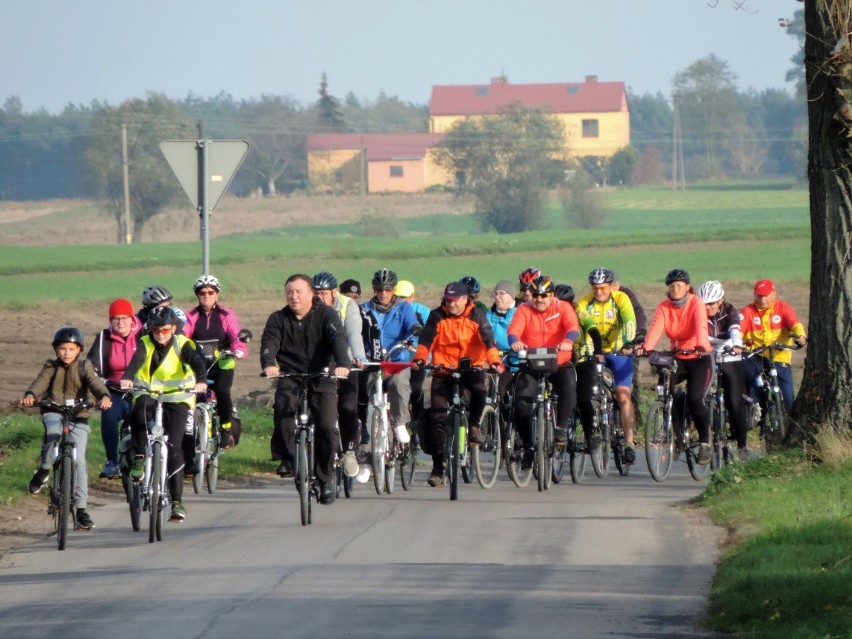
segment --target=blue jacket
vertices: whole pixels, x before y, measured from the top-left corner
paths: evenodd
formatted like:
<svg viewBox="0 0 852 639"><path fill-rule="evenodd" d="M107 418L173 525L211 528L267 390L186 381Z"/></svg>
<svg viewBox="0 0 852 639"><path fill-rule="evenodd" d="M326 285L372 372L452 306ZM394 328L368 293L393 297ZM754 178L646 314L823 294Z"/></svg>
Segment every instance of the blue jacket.
<svg viewBox="0 0 852 639"><path fill-rule="evenodd" d="M386 312L382 312L373 307L373 300L365 302L361 305L373 314L376 319L381 331L382 348L387 351L399 342L411 336L411 332L415 326L420 324L414 309L411 305L395 297L395 304ZM390 361L403 362L412 360L413 355L411 351L399 349L393 355Z"/></svg>
<svg viewBox="0 0 852 639"><path fill-rule="evenodd" d="M485 312L488 321L492 327L498 350L502 352L511 350L508 338L508 327L518 307L509 308L505 315L498 314L493 307ZM508 359L504 359L504 363L508 362L510 370L517 370L517 356L513 353Z"/></svg>

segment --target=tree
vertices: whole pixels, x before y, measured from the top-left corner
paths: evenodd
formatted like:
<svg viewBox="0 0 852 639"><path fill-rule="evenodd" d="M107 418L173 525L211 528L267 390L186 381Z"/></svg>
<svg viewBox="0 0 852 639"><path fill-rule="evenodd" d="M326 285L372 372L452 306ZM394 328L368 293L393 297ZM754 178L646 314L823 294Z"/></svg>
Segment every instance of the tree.
<svg viewBox="0 0 852 639"><path fill-rule="evenodd" d="M627 146L616 152L609 161L608 174L608 183L611 185L627 185L632 183L634 171L639 160L639 152L632 146Z"/></svg>
<svg viewBox="0 0 852 639"><path fill-rule="evenodd" d="M123 171L121 126L127 125L130 194L130 209L133 227L132 236L134 242L141 242L143 225L156 214L184 197L180 186L159 148L160 142L167 139L195 139L196 128L179 108L164 95L151 92L145 100L139 99L128 100L117 108L103 107L92 115L90 136L83 155L89 176L99 196L105 200L105 210L116 218L118 226L118 243L125 238Z"/></svg>
<svg viewBox="0 0 852 639"><path fill-rule="evenodd" d="M555 178L564 179L565 161L565 135L561 122L545 113L516 104L499 111L498 115L475 119L467 117L452 127L434 153L436 163L456 176L460 194L470 194L474 197L483 228L493 228L499 233L519 232L544 226L544 208L548 188L554 185Z"/></svg>
<svg viewBox="0 0 852 639"><path fill-rule="evenodd" d="M341 132L345 131L345 123L343 119L340 102L328 93L328 83L326 74L322 73L321 82L319 92L320 98L317 102L316 107L316 116L319 129L324 132Z"/></svg>
<svg viewBox="0 0 852 639"><path fill-rule="evenodd" d="M809 133L808 175L810 196L811 242L810 312L809 338L803 381L792 411L791 440L796 441L808 439L821 424L829 423L839 430L852 431L852 243L849 238L852 224L852 105L852 5L850 1L811 0L805 3L805 51Z"/></svg>

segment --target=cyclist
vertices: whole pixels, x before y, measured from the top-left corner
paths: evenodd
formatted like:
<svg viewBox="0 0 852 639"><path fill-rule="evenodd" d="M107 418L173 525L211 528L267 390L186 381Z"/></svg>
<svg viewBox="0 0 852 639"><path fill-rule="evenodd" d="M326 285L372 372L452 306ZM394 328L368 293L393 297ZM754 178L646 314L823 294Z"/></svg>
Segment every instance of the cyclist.
<svg viewBox="0 0 852 639"><path fill-rule="evenodd" d="M483 302L478 300L481 288L481 285L478 279L471 275L467 275L459 279L459 281L466 286L469 292L469 298L481 311L485 312L489 309Z"/></svg>
<svg viewBox="0 0 852 639"><path fill-rule="evenodd" d="M575 293L573 287L569 284L557 284L554 289L554 294L557 299L561 300L573 305L575 298Z"/></svg>
<svg viewBox="0 0 852 639"><path fill-rule="evenodd" d="M806 332L792 307L784 301L776 299L776 289L772 280L764 279L754 283L754 301L740 310L740 324L744 341L755 347L769 345L776 342L790 346L794 343L800 347L805 346L807 342ZM791 367L792 354L787 349L772 353L771 361L778 374L778 381L782 394L785 411L789 413L793 403L794 391ZM760 358L755 357L747 358L744 363L748 390L753 400L757 401L760 396L755 386L755 381L763 370L763 359L770 359L770 351L765 351Z"/></svg>
<svg viewBox="0 0 852 639"><path fill-rule="evenodd" d="M410 336L415 326L421 326L413 306L405 303L394 293L399 280L395 272L386 268L375 272L371 282L374 296L362 305L376 317L381 333L382 348L386 351L390 350L394 345ZM411 390L410 378L411 370L405 369L390 377L387 385L388 397L391 407L391 427L408 424L411 420L410 406ZM411 353L404 349L398 349L391 357L391 361L406 362L411 360Z"/></svg>
<svg viewBox="0 0 852 639"><path fill-rule="evenodd" d="M688 406L699 435L700 447L697 459L699 464L708 464L711 458L709 423L709 412L704 400L711 385L714 372L714 360L709 340L706 307L690 286L690 276L684 269L676 268L669 271L665 277L668 298L657 306L643 345L637 349L637 355L653 350L665 332L673 350L680 351L699 351L695 353L674 353L680 364L671 379L672 387L686 378Z"/></svg>
<svg viewBox="0 0 852 639"><path fill-rule="evenodd" d="M725 405L737 443L739 459L745 460L747 451L748 411L743 397L745 390L745 377L741 353L743 345L738 312L734 306L725 300L725 293L721 282L712 280L704 283L699 287L698 294L706 306L708 321L708 336L714 346L719 370L721 374L717 382L724 388Z"/></svg>
<svg viewBox="0 0 852 639"><path fill-rule="evenodd" d="M470 298L467 287L461 282L451 282L445 287L441 305L431 312L421 336L412 364L413 368L418 369L423 366L431 354L433 365L458 369L460 358L469 358L471 367L483 367L487 365L499 372L503 370L492 329L485 316ZM452 378L435 370L432 377L430 418L435 448L438 452L432 456L433 466L428 482L430 486L439 487L443 485L444 467L444 449L446 438L446 423L449 404L448 400L452 390ZM478 424L486 403L487 381L485 370L472 370L463 373L460 379L461 385L470 391L469 424ZM477 444L482 442L479 426L471 426L469 442Z"/></svg>
<svg viewBox="0 0 852 639"><path fill-rule="evenodd" d="M183 333L183 326L186 321L186 317L183 311L172 305L173 297L167 288L157 285L147 287L142 291L142 303L143 307L138 311L137 316L142 324L142 328L140 335L148 334L149 330L147 323L148 316L156 307L167 306L172 307L178 320L177 329L177 334Z"/></svg>
<svg viewBox="0 0 852 639"><path fill-rule="evenodd" d="M128 389L135 385L159 391L175 390L163 396L163 427L168 439L167 469L172 507L170 520L180 522L186 518L186 510L182 503L184 460L182 441L189 414L195 404L195 394L206 392L206 363L191 339L177 333L179 319L171 307L161 307L152 311L148 318L149 334L142 337L120 383L122 388ZM155 417L157 400L149 394L138 391L129 417L134 455L130 471L131 479L141 482L144 474L144 454L147 444L148 423ZM191 390L177 390L192 386Z"/></svg>
<svg viewBox="0 0 852 639"><path fill-rule="evenodd" d="M623 285L619 280L618 276L614 271L613 276L614 280L612 284L613 290L622 292L627 295L632 305L636 319L636 332L635 343L642 343L647 332L647 317L643 307L639 301L638 297L633 290ZM634 357L633 364L633 379L631 396L634 409L634 415L635 419L639 419L639 409L641 396L639 382L639 359Z"/></svg>
<svg viewBox="0 0 852 639"><path fill-rule="evenodd" d="M397 285L394 293L405 302L413 306L415 313L420 324L425 325L428 317L431 310L425 305L416 301L416 293L414 285L409 280L400 280ZM418 371L412 371L410 375L411 393L411 416L412 422L416 422L423 411L424 403L424 397L422 388L425 380L425 371L420 370ZM418 342L416 336L412 341L412 345L415 349Z"/></svg>
<svg viewBox="0 0 852 639"><path fill-rule="evenodd" d="M584 339L578 341L577 351L578 363L576 367L578 407L587 442L591 437L594 417L593 397L594 387L598 382L594 368L594 361L603 361L613 374L615 397L618 404L625 435L624 462L630 464L635 462L634 440L635 418L631 397L633 370L632 346L635 339L636 329L635 313L627 294L612 289L615 278L613 271L605 268L597 268L589 273L588 280L592 290L577 301L578 319L583 330ZM593 346L593 333L597 333L600 344Z"/></svg>
<svg viewBox="0 0 852 639"><path fill-rule="evenodd" d="M352 299L356 302L360 304L361 290L360 282L353 279L346 279L340 285L340 293L343 295Z"/></svg>
<svg viewBox="0 0 852 639"><path fill-rule="evenodd" d="M286 306L269 316L261 338L260 363L265 376L275 377L281 371L306 374L319 372L325 368L332 368L335 376L348 377L351 367L346 336L339 315L331 308L314 296L312 278L304 274L293 274L285 281ZM336 496L334 486L334 460L339 441L335 424L337 416L337 384L334 378L322 378L313 383L310 406L316 428L315 447L315 473L321 484L320 502L324 504L332 504ZM274 420L271 447L273 459L282 461L277 471L282 476L288 473L295 449L295 421L298 408L298 382L282 376L277 382L274 404Z"/></svg>
<svg viewBox="0 0 852 639"><path fill-rule="evenodd" d="M212 275L203 274L194 281L193 289L199 304L187 313L184 334L198 344L209 366L215 358L218 350L231 350L237 359L243 359L247 354L249 346L238 338L241 326L234 310L219 303L219 296L221 288L219 280ZM231 390L233 384L235 363L233 358L219 358L215 366L209 369L206 378L213 382L217 403L216 408L220 423L221 446L225 449L232 448L235 444L232 432L232 417L234 412ZM189 454L186 474L194 474L195 469L194 450L194 441L191 435L184 440L184 451Z"/></svg>
<svg viewBox="0 0 852 639"><path fill-rule="evenodd" d="M82 332L76 327L67 326L59 329L53 334L52 345L56 355L55 359L47 360L33 382L20 399L20 405L30 407L40 400L48 400L56 404L64 405L69 401L83 401L90 392L98 397L98 406L102 411L111 407L110 392L98 376L92 364L86 359L80 359L84 344ZM88 476L86 464L86 452L88 436L90 432L88 421L89 411L83 410L76 415L74 428L71 433L71 439L76 444L75 485L74 497L77 523L80 528L86 530L93 528L94 524L86 510L88 491ZM51 461L47 454L61 439L63 415L47 407L42 410L42 420L45 430L38 468L28 485L29 493L37 494L48 481Z"/></svg>
<svg viewBox="0 0 852 639"><path fill-rule="evenodd" d="M554 435L557 442L566 442L568 429L572 427L576 403L576 375L571 363L574 342L579 334L579 325L575 310L572 305L554 297L555 287L550 277L540 276L532 281L528 289L533 301L520 306L515 313L508 330L508 339L513 351L518 352L525 349L543 347L557 349L558 370L549 377L558 398L557 421ZM514 406L516 426L524 446L522 466L525 470L532 467L534 452L532 448L532 404L537 392L537 382L531 375L522 372L517 375L514 387Z"/></svg>
<svg viewBox="0 0 852 639"><path fill-rule="evenodd" d="M530 292L530 288L532 281L541 275L541 271L535 267L529 267L519 273L519 294L515 301L519 304L533 301L532 300L532 295Z"/></svg>
<svg viewBox="0 0 852 639"><path fill-rule="evenodd" d="M121 378L136 349L141 323L134 313L132 303L126 299L116 299L109 306L109 327L99 332L87 355L87 359L92 362L98 375L117 385ZM126 394L117 389L109 388L112 402L110 408L101 412L101 435L106 455L106 463L100 473L101 478L117 478L122 475L118 466L119 422L129 415L131 404L126 398Z"/></svg>
<svg viewBox="0 0 852 639"><path fill-rule="evenodd" d="M322 271L314 275L312 279L314 294L325 304L337 312L343 325L348 345L348 354L357 367L362 368L367 361L362 336L362 319L357 303L349 298L337 293L337 279L332 273ZM358 381L360 374L354 370L348 373L347 379L339 380L337 398L338 423L342 442L344 473L350 477L356 476L359 469L356 453L360 442L360 424L358 416Z"/></svg>
<svg viewBox="0 0 852 639"><path fill-rule="evenodd" d="M517 293L514 284L507 280L501 280L496 285L493 291L494 303L486 313L486 317L494 333L496 344L500 353L506 353L507 368L501 373L498 379L499 396L503 398L513 378L513 373L518 370L517 357L509 346L508 329L517 308L515 297Z"/></svg>

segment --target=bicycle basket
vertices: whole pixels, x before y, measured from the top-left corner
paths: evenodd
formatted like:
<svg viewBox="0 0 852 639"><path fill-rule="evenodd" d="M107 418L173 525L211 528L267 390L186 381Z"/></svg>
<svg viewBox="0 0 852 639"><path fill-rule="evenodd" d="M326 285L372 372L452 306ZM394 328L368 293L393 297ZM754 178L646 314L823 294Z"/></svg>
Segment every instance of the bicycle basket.
<svg viewBox="0 0 852 639"><path fill-rule="evenodd" d="M212 361L216 356L216 351L218 347L219 341L218 339L212 339L210 340L195 340L197 349L203 357L209 361Z"/></svg>
<svg viewBox="0 0 852 639"><path fill-rule="evenodd" d="M674 354L668 353L652 352L648 357L649 364L653 367L660 369L667 368L671 368L674 362Z"/></svg>
<svg viewBox="0 0 852 639"><path fill-rule="evenodd" d="M524 371L535 374L551 374L556 372L558 368L558 362L556 350L548 348L533 348L528 350L526 360L522 362Z"/></svg>

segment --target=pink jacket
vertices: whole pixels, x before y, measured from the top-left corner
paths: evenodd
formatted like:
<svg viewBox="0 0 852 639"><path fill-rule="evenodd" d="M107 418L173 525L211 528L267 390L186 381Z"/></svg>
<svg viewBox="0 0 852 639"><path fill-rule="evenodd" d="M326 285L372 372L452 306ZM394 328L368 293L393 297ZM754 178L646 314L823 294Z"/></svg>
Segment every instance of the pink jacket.
<svg viewBox="0 0 852 639"><path fill-rule="evenodd" d="M106 328L99 333L86 357L93 363L99 376L109 381L116 382L120 381L127 366L136 350L140 331L142 326L138 318L133 316L131 330L127 337L123 337L113 332L111 328Z"/></svg>

